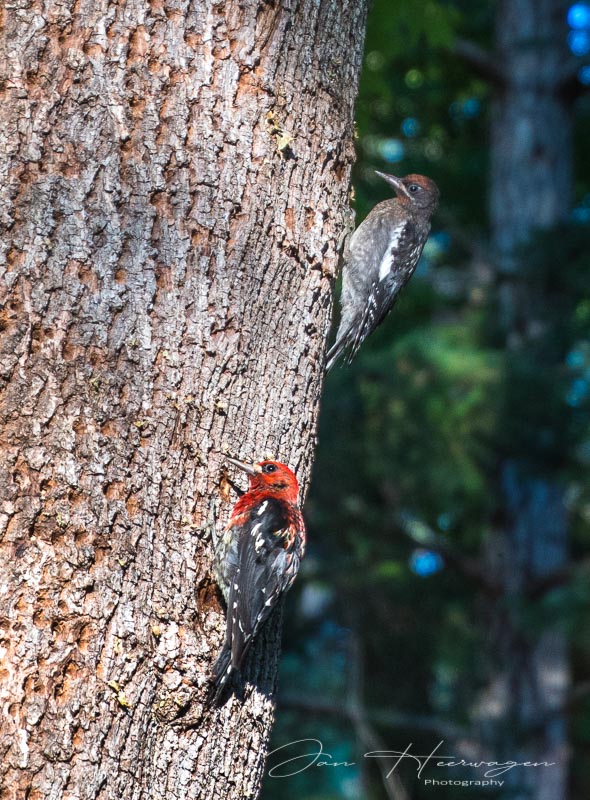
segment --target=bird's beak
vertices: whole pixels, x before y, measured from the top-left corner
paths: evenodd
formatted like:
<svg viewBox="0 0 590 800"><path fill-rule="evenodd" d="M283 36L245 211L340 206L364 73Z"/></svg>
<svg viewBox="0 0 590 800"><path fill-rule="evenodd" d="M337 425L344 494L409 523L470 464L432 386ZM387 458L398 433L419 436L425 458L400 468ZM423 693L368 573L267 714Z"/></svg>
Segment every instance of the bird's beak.
<svg viewBox="0 0 590 800"><path fill-rule="evenodd" d="M411 200L411 195L403 184L401 179L395 176L391 175L375 170L375 172L378 176L382 178L392 186L398 196L401 194Z"/></svg>
<svg viewBox="0 0 590 800"><path fill-rule="evenodd" d="M228 456L226 456L226 460L239 469L250 475L254 475L261 472L261 467L257 464L250 465Z"/></svg>

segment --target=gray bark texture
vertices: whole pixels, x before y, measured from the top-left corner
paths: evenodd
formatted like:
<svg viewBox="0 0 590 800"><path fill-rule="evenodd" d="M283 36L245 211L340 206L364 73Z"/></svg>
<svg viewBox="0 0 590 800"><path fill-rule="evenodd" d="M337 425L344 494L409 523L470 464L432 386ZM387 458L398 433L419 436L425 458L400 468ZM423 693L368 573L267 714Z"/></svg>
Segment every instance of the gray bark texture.
<svg viewBox="0 0 590 800"><path fill-rule="evenodd" d="M568 522L563 489L549 472L535 474L515 456L501 465L499 486L503 522L487 544L487 574L500 593L490 608L490 643L495 669L479 711L483 734L495 758L555 764L548 768L516 769L504 775L506 796L514 800L565 800L568 794L568 766L569 756L566 707L571 683L565 632L548 626L541 630L527 629L523 612L530 600L529 587L568 564ZM498 263L501 323L506 337L506 347L516 351L527 346L542 327L545 304L551 303L551 296L532 300L521 249L538 230L552 228L568 217L572 195L573 115L563 84L564 67L572 64L567 50L566 4L560 0L501 0L496 7L496 62L502 80L497 89L492 116L490 213L493 245Z"/></svg>
<svg viewBox="0 0 590 800"><path fill-rule="evenodd" d="M249 460L269 454L293 466L305 490L309 480L339 238L346 223L355 98L364 36L366 0L205 0L192 4L179 0L18 0L5 4L2 14L1 91L0 404L2 459L0 466L0 781L2 799L58 800L257 797L272 720L280 637L277 617L250 658L245 698L208 711L203 704L210 667L222 641L225 611L211 576L211 541L207 523L211 498L218 500L218 524L226 523L231 505L222 476L224 451ZM187 731L173 725L184 715L194 721Z"/></svg>

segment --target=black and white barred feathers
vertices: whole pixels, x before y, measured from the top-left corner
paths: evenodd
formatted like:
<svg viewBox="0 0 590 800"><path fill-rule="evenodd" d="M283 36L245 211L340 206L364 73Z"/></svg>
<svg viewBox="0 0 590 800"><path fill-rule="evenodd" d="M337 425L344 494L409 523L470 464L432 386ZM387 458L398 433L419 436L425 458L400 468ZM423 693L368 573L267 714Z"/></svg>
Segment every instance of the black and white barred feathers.
<svg viewBox="0 0 590 800"><path fill-rule="evenodd" d="M235 504L227 528L215 542L215 575L227 604L226 629L224 643L214 666L208 700L219 703L234 686L249 648L281 598L291 586L297 574L305 551L306 537L303 519L297 503L298 485L295 475L287 466L276 461L261 461L250 466L234 459L227 459L249 475L250 487Z"/></svg>
<svg viewBox="0 0 590 800"><path fill-rule="evenodd" d="M346 352L348 364L352 360L363 342L383 320L392 308L401 290L413 274L430 231L430 220L438 204L439 191L435 183L425 176L412 174L402 178L378 172L394 189L397 196L376 205L350 238L343 253L343 276L341 300L341 319L335 342L327 354L327 369L331 368L340 356Z"/></svg>

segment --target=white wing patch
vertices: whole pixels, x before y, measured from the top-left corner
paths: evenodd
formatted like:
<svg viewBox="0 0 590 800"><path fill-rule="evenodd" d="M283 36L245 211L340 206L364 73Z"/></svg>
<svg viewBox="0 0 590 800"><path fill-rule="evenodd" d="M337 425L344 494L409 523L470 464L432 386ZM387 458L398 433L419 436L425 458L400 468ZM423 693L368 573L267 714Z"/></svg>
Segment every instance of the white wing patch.
<svg viewBox="0 0 590 800"><path fill-rule="evenodd" d="M257 554L261 552L264 547L264 538L260 531L262 527L262 522L258 522L252 527L251 534L254 538L254 547Z"/></svg>
<svg viewBox="0 0 590 800"><path fill-rule="evenodd" d="M257 516L259 516L263 515L268 505L268 501L264 501L261 505L257 512Z"/></svg>
<svg viewBox="0 0 590 800"><path fill-rule="evenodd" d="M386 250L385 254L382 259L379 266L379 281L383 280L391 271L395 256L395 251L397 250L404 233L407 223L404 221L397 226L392 230L391 237Z"/></svg>
<svg viewBox="0 0 590 800"><path fill-rule="evenodd" d="M372 326L375 321L377 317L378 310L377 303L376 290L376 286L374 286L368 299L366 311L366 316L368 323Z"/></svg>

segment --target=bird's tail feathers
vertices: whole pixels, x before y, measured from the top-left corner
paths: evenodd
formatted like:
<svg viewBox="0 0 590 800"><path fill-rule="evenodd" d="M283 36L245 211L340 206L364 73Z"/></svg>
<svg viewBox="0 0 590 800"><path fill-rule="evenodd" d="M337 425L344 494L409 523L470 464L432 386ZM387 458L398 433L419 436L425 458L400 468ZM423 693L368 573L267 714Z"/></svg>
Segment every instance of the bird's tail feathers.
<svg viewBox="0 0 590 800"><path fill-rule="evenodd" d="M326 367L326 371L331 370L335 363L348 348L350 344L349 335L348 331L338 338L329 350L327 354Z"/></svg>
<svg viewBox="0 0 590 800"><path fill-rule="evenodd" d="M234 678L237 671L231 664L231 650L225 643L214 665L212 673L211 682L207 697L207 705L219 705L234 682Z"/></svg>

